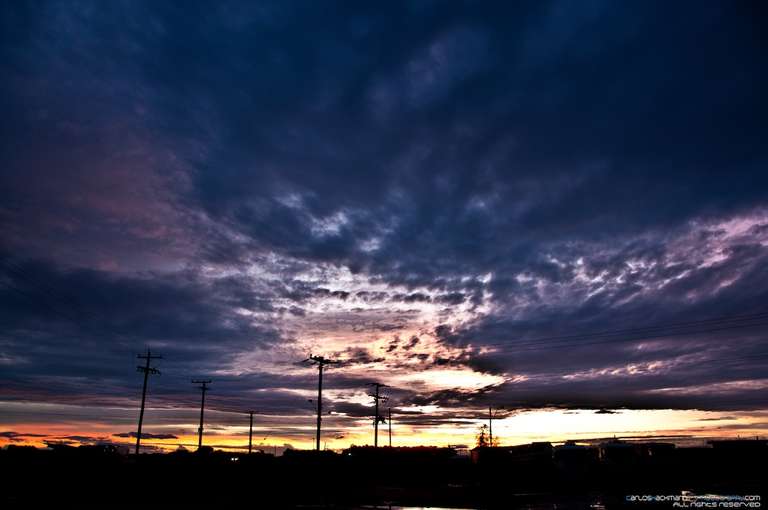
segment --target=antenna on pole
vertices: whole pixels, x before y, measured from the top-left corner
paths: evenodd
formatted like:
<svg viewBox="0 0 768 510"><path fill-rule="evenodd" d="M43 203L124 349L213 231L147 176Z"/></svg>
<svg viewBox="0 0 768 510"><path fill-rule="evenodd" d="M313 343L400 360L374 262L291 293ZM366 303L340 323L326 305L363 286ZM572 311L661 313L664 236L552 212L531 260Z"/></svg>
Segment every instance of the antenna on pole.
<svg viewBox="0 0 768 510"><path fill-rule="evenodd" d="M162 359L162 356L152 355L148 346L146 355L137 355L137 358L145 360L145 365L137 365L137 371L144 373L142 395L136 440L135 454L139 454L143 420L148 382L148 377L150 374L155 375L160 375L160 370L150 366L151 360L156 359Z"/></svg>
<svg viewBox="0 0 768 510"><path fill-rule="evenodd" d="M198 431L198 452L202 446L203 427L204 415L205 394L209 389L207 385L211 383L211 380L191 380L192 384L197 384L201 385L198 387L201 391L202 399L201 397L200 420Z"/></svg>
<svg viewBox="0 0 768 510"><path fill-rule="evenodd" d="M316 436L316 451L320 450L321 431L322 411L322 389L323 373L325 365L338 364L338 361L327 359L322 356L314 356L310 354L310 356L302 362L308 363L307 362L318 367L318 386L317 409Z"/></svg>
<svg viewBox="0 0 768 510"><path fill-rule="evenodd" d="M375 382L367 384L373 387L373 394L369 394L374 400L375 415L374 418L374 447L378 447L378 424L386 422L379 412L379 402L387 402L388 397L380 395L380 388L389 387L385 384Z"/></svg>

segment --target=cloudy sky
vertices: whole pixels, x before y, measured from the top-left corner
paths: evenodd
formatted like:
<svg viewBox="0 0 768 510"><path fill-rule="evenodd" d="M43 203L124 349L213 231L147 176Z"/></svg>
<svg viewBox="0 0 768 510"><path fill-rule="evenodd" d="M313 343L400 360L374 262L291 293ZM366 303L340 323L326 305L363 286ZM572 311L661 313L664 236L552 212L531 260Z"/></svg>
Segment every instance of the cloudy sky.
<svg viewBox="0 0 768 510"><path fill-rule="evenodd" d="M248 410L254 410L258 444L312 446L317 369L300 364L311 352L341 361L326 372L324 440L330 449L373 442L369 382L385 382L394 419L394 444L470 444L489 407L501 408L493 429L505 445L540 439L656 434L707 436L768 434L768 128L765 5L760 2L537 1L533 2L95 2L4 2L0 7L0 426L0 443L133 441L141 384L136 355L149 347L163 357L151 382L144 428L156 446L194 443L199 393L189 380L209 377L207 444L245 445Z"/></svg>

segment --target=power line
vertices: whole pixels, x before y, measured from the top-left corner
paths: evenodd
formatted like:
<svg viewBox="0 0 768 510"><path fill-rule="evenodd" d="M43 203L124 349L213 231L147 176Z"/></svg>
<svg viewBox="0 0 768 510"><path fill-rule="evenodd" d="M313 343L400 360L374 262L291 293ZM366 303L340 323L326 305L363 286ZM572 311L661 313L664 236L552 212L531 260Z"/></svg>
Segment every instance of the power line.
<svg viewBox="0 0 768 510"><path fill-rule="evenodd" d="M63 292L49 283L41 280L31 273L20 263L5 259L3 263L8 270L5 274L12 275L10 282L0 282L8 289L30 298L30 303L47 308L50 313L85 329L83 319L94 319L95 315L86 313L78 299L71 294ZM25 281L25 289L18 286L21 281ZM75 312L76 316L62 310L63 309ZM120 336L120 333L114 333L115 336ZM53 305L58 304L61 309ZM97 335L103 333L96 331Z"/></svg>
<svg viewBox="0 0 768 510"><path fill-rule="evenodd" d="M676 333L682 329L681 334L693 334L701 332L707 332L711 329L717 331L743 327L760 326L768 324L768 322L761 322L768 318L768 312L762 312L748 315L730 316L661 325L582 333L578 334L542 337L524 340L513 344L507 341L485 342L482 346L512 346L517 347L531 345L535 346L550 342L554 343L569 342L576 340L600 338L610 336L617 336L621 337L628 336L641 336L645 338L655 338L661 335ZM705 329L696 328L696 326L704 327ZM707 329L708 325L713 327Z"/></svg>
<svg viewBox="0 0 768 510"><path fill-rule="evenodd" d="M714 323L761 319L768 317L768 311L749 314L722 316L690 321L685 321L630 328L625 328L567 335L559 335L534 339L531 341L540 341L552 339L557 339L578 338L586 335L591 337L595 336L630 333L650 330L686 327Z"/></svg>
<svg viewBox="0 0 768 510"><path fill-rule="evenodd" d="M22 263L6 258L0 261L0 268L6 267L5 275L10 275L9 281L5 282L0 279L0 286L26 297L30 304L43 307L52 315L72 324L82 332L91 334L95 336L110 336L130 344L134 343L135 339L117 331L109 330L102 325L96 325L92 321L98 318L95 314L86 312L78 298L67 292L63 292L58 288L45 281L42 281L21 264ZM157 322L161 319L157 318L153 322ZM19 287L20 282L25 288Z"/></svg>
<svg viewBox="0 0 768 510"><path fill-rule="evenodd" d="M480 346L498 346L500 351L506 351L513 350L516 352L523 352L536 351L544 349L556 349L613 343L618 343L634 341L659 339L680 336L688 336L713 333L747 328L768 326L768 321L759 323L737 324L715 328L702 329L685 331L675 331L655 334L630 336L618 336L611 338L605 338L587 342L575 341L561 341L552 345L548 345L543 341L533 341L513 344L497 342L495 343L485 343ZM585 335L580 339L589 340L589 336Z"/></svg>
<svg viewBox="0 0 768 510"><path fill-rule="evenodd" d="M753 354L723 358L709 358L705 360L697 360L685 364L715 362L722 367L724 364L739 361L760 360L768 358L768 353L756 353ZM541 374L546 374L554 371L567 370L579 371L619 369L624 367L607 366L603 366L599 368L592 366L575 369L573 363L565 365L546 365L543 370L534 371L534 373ZM629 361L624 363L631 365L653 364L661 360L657 360L637 361Z"/></svg>

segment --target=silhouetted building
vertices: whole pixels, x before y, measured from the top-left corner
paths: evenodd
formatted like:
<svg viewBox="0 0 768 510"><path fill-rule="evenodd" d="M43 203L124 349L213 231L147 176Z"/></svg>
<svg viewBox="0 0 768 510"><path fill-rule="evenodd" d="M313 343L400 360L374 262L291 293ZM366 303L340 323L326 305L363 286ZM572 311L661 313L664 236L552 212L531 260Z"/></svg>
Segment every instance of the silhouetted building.
<svg viewBox="0 0 768 510"><path fill-rule="evenodd" d="M585 474L595 467L599 459L599 451L597 447L576 444L574 441L568 441L564 444L554 448L553 456L556 467L562 472L569 475Z"/></svg>
<svg viewBox="0 0 768 510"><path fill-rule="evenodd" d="M635 444L617 439L613 439L603 443L599 447L600 460L607 465L615 467L626 467L633 466L639 461L640 455L640 449Z"/></svg>
<svg viewBox="0 0 768 510"><path fill-rule="evenodd" d="M552 463L552 455L553 449L551 443L547 442L532 442L534 443L520 445L500 447L477 447L472 450L470 455L473 463L494 462L505 462L523 465L548 464Z"/></svg>
<svg viewBox="0 0 768 510"><path fill-rule="evenodd" d="M768 440L759 439L739 439L717 440L712 440L708 441L712 448L719 453L733 453L747 455L754 455L765 454L768 449Z"/></svg>
<svg viewBox="0 0 768 510"><path fill-rule="evenodd" d="M646 442L642 443L639 443L640 453L643 457L664 458L670 458L674 453L676 446L674 443L660 442Z"/></svg>
<svg viewBox="0 0 768 510"><path fill-rule="evenodd" d="M406 447L383 447L359 446L353 446L343 451L343 455L354 458L363 460L374 459L381 460L386 459L391 460L395 460L403 462L434 459L448 460L457 456L457 452L455 448L428 446Z"/></svg>

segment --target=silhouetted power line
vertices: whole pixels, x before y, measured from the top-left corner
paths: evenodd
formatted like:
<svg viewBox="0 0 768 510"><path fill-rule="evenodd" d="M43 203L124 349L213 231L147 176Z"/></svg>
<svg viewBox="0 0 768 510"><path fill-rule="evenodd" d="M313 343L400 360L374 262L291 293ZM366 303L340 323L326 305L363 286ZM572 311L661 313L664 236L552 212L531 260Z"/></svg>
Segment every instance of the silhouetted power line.
<svg viewBox="0 0 768 510"><path fill-rule="evenodd" d="M199 388L201 391L201 398L200 419L198 431L198 451L202 445L204 414L205 394L209 389L207 385L211 383L211 380L192 380L192 384L200 384Z"/></svg>
<svg viewBox="0 0 768 510"><path fill-rule="evenodd" d="M673 336L689 335L753 327L768 326L768 312L748 315L715 318L703 320L672 324L583 333L579 334L542 337L515 342L511 341L483 342L482 346L495 346L525 350L519 348L531 346L533 350L540 347L553 347L579 345L590 345L580 340L599 340L595 343L629 340L637 340L661 338Z"/></svg>
<svg viewBox="0 0 768 510"><path fill-rule="evenodd" d="M497 351L532 352L543 350L570 348L585 346L638 341L652 340L680 336L684 337L689 336L706 334L739 329L758 327L768 327L768 321L764 322L744 324L733 324L716 328L712 328L682 331L676 331L645 335L628 336L617 336L609 338L604 338L591 341L561 341L557 343L550 344L546 342L536 343L537 342L515 343L484 343L479 345L484 347L489 346L493 346L498 347ZM588 340L591 338L584 335L583 340Z"/></svg>
<svg viewBox="0 0 768 510"><path fill-rule="evenodd" d="M521 369L517 372L524 374L529 378L541 377L546 375L558 372L575 373L593 371L610 371L624 368L628 365L647 365L662 362L664 364L676 358L667 356L662 359L632 360L623 361L618 359L614 365L605 365L605 361L602 365L586 365L582 367L575 366L576 362L573 360L569 363L556 364L542 363L542 367L535 367L527 369ZM682 365L689 365L700 366L705 363L716 365L720 369L734 363L739 362L761 361L768 359L768 353L755 353L740 356L726 357L711 356L703 359L702 358L679 362ZM689 355L690 354L684 354L680 356Z"/></svg>
<svg viewBox="0 0 768 510"><path fill-rule="evenodd" d="M146 355L137 355L137 359L145 359L145 365L137 365L137 371L144 373L141 403L136 441L135 454L139 454L143 420L148 381L148 376L151 374L160 374L159 370L150 366L151 360L156 359L162 359L162 356L152 355L150 350L148 347Z"/></svg>
<svg viewBox="0 0 768 510"><path fill-rule="evenodd" d="M338 361L326 359L322 356L315 356L311 355L303 361L318 366L318 385L317 408L316 437L316 451L320 450L322 412L322 388L324 367L327 365L338 364Z"/></svg>

